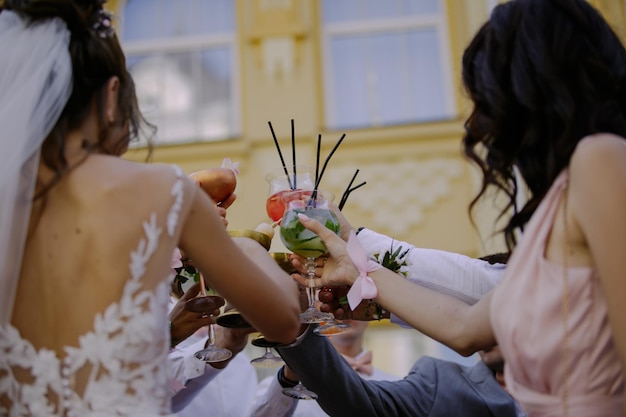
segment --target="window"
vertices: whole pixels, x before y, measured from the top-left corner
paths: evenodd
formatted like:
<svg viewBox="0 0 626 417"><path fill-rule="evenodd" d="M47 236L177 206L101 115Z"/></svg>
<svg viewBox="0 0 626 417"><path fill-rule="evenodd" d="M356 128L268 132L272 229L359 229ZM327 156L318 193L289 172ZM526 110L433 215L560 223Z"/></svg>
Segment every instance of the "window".
<svg viewBox="0 0 626 417"><path fill-rule="evenodd" d="M145 117L158 127L155 144L166 144L221 140L237 136L240 130L237 67L235 9L233 0L127 0L123 6L120 33L123 47L127 56L127 65L135 80L140 107Z"/></svg>
<svg viewBox="0 0 626 417"><path fill-rule="evenodd" d="M456 114L452 89L451 68L444 0L322 0L322 51L324 63L325 123L329 129L361 128L396 125L448 119Z"/></svg>

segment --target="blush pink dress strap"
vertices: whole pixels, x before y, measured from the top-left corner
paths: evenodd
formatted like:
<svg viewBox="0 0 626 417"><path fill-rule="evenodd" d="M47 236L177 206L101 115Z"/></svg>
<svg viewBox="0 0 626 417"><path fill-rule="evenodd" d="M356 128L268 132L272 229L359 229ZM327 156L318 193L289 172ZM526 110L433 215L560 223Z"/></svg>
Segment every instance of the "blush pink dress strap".
<svg viewBox="0 0 626 417"><path fill-rule="evenodd" d="M564 416L567 402L567 417L622 416L624 382L621 364L613 342L607 312L607 307L596 269L588 267L572 267L565 270L562 265L551 262L544 257L547 240L568 180L568 171L564 170L557 178L525 229L524 234L508 264L505 276L494 292L490 308L491 321L496 337L505 357L505 378L508 390L531 417ZM565 355L564 331L566 319L561 307L566 286L569 296L569 311L567 315L568 355Z"/></svg>

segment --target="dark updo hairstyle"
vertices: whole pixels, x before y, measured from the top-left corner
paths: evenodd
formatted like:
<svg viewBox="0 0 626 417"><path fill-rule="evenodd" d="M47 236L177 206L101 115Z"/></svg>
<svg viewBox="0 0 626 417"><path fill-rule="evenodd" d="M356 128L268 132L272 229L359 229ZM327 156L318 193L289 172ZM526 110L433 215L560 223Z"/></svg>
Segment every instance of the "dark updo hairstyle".
<svg viewBox="0 0 626 417"><path fill-rule="evenodd" d="M71 34L69 49L73 68L73 86L72 93L59 119L43 143L41 153L41 161L56 174L49 184L40 184L35 199L44 196L47 191L57 183L67 171L71 169L65 157L65 144L67 133L79 127L87 117L93 100L95 99L101 130L96 138L84 138L83 147L90 152L96 151L106 154L119 154L132 140L136 140L143 126L147 126L154 132L154 127L147 123L139 111L133 79L127 69L125 57L115 33L111 30L106 34L96 28L106 14L102 7L106 0L5 0L1 9L12 10L34 21L59 17L65 22ZM120 118L113 123L118 127L128 125L130 134L113 144L106 140L111 126L105 119L104 114L105 87L108 81L113 75L119 78L119 102ZM147 135L149 148L151 149L150 135Z"/></svg>
<svg viewBox="0 0 626 417"><path fill-rule="evenodd" d="M586 0L511 0L494 8L490 18L480 29L465 51L462 62L463 83L475 107L466 122L463 145L466 156L476 163L483 173L482 187L470 206L470 213L490 184L505 192L509 200L500 217L512 209L513 213L503 230L507 246L511 250L516 244L515 233L524 227L558 175L568 164L578 142L587 135L603 132L626 136L626 52L619 39L599 13ZM530 192L529 200L521 209L514 204L519 185L514 174L514 166L518 168Z"/></svg>

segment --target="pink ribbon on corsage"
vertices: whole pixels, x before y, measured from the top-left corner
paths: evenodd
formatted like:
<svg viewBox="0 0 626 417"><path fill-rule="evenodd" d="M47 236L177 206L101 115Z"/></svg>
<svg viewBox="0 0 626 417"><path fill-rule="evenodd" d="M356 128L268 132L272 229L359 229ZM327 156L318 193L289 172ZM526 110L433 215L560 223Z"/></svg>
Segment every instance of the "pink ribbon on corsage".
<svg viewBox="0 0 626 417"><path fill-rule="evenodd" d="M347 298L349 306L353 311L358 306L363 299L373 299L377 297L378 293L377 288L373 280L368 275L368 273L381 269L381 265L369 259L366 252L359 241L354 231L351 231L346 248L348 254L359 271L359 275L352 285L347 294Z"/></svg>

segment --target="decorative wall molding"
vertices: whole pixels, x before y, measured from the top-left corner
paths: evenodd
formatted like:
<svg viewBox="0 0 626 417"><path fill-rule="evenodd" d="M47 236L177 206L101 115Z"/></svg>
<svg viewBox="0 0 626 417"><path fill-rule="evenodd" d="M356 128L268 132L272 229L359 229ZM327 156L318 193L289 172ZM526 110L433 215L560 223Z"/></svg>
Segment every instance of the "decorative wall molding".
<svg viewBox="0 0 626 417"><path fill-rule="evenodd" d="M399 234L424 222L426 216L425 212L451 195L452 189L452 182L462 176L463 168L461 160L450 158L438 158L423 160L412 158L404 158L394 162L384 161L359 166L360 171L353 186L367 180L367 185L351 193L346 206L372 221L371 227L383 229L395 234ZM337 194L335 200L336 204L340 201L341 195L348 185L357 168L354 164L335 168L328 175L324 175L320 187L329 189Z"/></svg>

